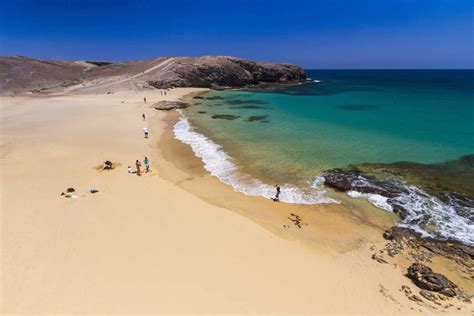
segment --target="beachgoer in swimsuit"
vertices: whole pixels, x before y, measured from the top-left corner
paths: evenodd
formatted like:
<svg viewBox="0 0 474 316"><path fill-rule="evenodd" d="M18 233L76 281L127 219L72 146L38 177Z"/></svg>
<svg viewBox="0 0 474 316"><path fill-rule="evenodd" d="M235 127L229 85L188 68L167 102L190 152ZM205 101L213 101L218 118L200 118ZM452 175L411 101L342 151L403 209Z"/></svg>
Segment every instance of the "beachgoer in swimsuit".
<svg viewBox="0 0 474 316"><path fill-rule="evenodd" d="M142 175L141 174L141 168L140 170L141 164L139 160L136 160L136 171L138 176Z"/></svg>
<svg viewBox="0 0 474 316"><path fill-rule="evenodd" d="M145 139L146 138L148 138L148 134L149 132L147 127L144 127L143 130Z"/></svg>
<svg viewBox="0 0 474 316"><path fill-rule="evenodd" d="M145 155L144 161L145 169L146 173L148 173L150 168L149 160Z"/></svg>

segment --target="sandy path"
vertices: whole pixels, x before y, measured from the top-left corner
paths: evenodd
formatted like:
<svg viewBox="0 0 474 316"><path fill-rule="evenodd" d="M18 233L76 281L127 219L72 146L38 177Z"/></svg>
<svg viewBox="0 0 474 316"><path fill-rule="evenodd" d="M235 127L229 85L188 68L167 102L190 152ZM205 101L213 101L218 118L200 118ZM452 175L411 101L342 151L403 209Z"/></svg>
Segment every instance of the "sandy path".
<svg viewBox="0 0 474 316"><path fill-rule="evenodd" d="M156 111L143 104L143 96L152 101L160 99L159 93L140 93L130 92L95 96L70 96L50 98L1 98L1 143L2 313L92 313L223 312L312 313L319 312L344 314L348 312L385 314L426 310L412 302L399 292L400 285L408 283L396 267L375 263L365 248L341 254L312 252L296 243L279 237L246 218L224 208L214 206L162 178L153 161L151 176L137 177L126 173L127 164L152 154L165 125L162 121L150 126L151 139L143 139L141 114L157 115ZM93 168L106 159L122 163L115 171L99 172ZM78 199L66 199L60 196L60 192L71 186L77 189ZM166 98L176 99L194 89L173 89ZM101 191L93 195L84 192L90 187Z"/></svg>
<svg viewBox="0 0 474 316"><path fill-rule="evenodd" d="M114 77L101 79L107 81L102 83L94 81L86 85L80 84L77 86L73 86L64 90L68 93L86 93L96 91L103 91L104 88L112 87L121 85L121 84L129 82L133 80L141 77L149 73L157 70L164 71L170 67L174 62L175 58L171 57L149 68L144 71L134 75L119 79Z"/></svg>

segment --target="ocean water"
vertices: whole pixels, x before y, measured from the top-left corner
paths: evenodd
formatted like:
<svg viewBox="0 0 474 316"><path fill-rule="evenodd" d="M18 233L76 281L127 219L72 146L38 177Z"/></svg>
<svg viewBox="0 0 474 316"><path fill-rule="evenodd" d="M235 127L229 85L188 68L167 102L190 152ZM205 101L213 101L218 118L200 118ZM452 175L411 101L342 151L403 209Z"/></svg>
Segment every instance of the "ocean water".
<svg viewBox="0 0 474 316"><path fill-rule="evenodd" d="M459 158L474 153L474 70L308 70L307 74L313 81L307 84L277 87L261 90L231 90L215 92L205 95L205 100L196 100L198 104L186 110L182 119L175 127L176 137L192 146L195 153L202 158L207 169L224 182L233 186L236 190L251 195L274 196L274 184L282 186L281 200L291 203L338 203L333 197L328 196L321 177L325 170L367 163L387 164L403 161L425 164L437 164ZM462 218L464 225L463 236L471 234L467 242L474 242L474 227L472 221ZM389 207L380 204L380 199L372 196L371 200L377 206L389 211ZM444 229L438 226L430 231L420 226L418 230L430 234ZM450 234L441 236L447 238L457 238L455 228ZM230 115L231 120L219 118L219 115ZM452 209L445 215L452 218L455 213ZM410 209L415 207L410 199ZM469 182L460 185L470 186Z"/></svg>

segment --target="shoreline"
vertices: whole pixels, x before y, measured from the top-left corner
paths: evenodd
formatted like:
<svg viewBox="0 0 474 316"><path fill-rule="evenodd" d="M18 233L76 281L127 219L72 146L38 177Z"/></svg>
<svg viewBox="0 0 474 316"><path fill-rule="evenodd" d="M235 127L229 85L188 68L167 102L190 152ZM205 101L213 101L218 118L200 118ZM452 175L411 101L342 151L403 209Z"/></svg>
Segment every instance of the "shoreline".
<svg viewBox="0 0 474 316"><path fill-rule="evenodd" d="M217 93L208 98L201 97L196 109L184 110L184 117L176 124L175 135L183 142L190 145L195 153L203 160L206 170L236 190L252 196L257 195L272 198L276 192L272 183L279 183L282 189L281 201L298 204L316 204L341 200L341 191L351 197L367 200L372 206L363 205L377 216L377 212L371 208L379 209L378 214L391 211L402 218L399 224L441 241L455 241L472 247L472 237L469 237L469 214L473 202L468 179L471 172L468 167L473 157L465 156L460 159L438 164L429 164L398 162L388 163L363 163L344 165L334 165L323 169L313 170L311 165L318 165L318 161L305 162L304 157L297 156L303 163L294 162L290 152L293 147L289 146L288 154L284 154L288 148L275 148L275 155L280 155L280 159L265 163L266 155L272 156L273 144L278 144L278 140L265 133L267 129L257 126L254 134L238 119L233 123L222 121L210 119L212 114L233 113L237 117L253 114L249 112L232 112L233 107L210 107L241 102L272 103L272 98L260 100L258 95L241 96L223 93ZM267 109L269 106L249 106L246 108ZM371 173L363 172L372 165ZM443 166L449 171L438 172ZM343 179L336 181L330 179L339 177ZM264 135L262 142L259 138L259 134ZM301 173L293 172L300 167ZM281 116L278 121L286 121ZM453 178L460 179L456 184ZM459 171L466 170L464 175ZM266 150L259 149L259 145ZM460 193L465 191L471 194Z"/></svg>
<svg viewBox="0 0 474 316"><path fill-rule="evenodd" d="M274 202L267 198L259 196L251 196L236 191L229 185L222 182L216 177L211 175L204 167L202 160L194 154L190 146L175 138L172 127L180 120L180 114L174 111L166 113L162 120L166 125L159 144L161 155L168 162L159 169L170 169L170 164L184 174L179 177L175 177L175 170L169 175L165 175L166 179L178 185L184 189L212 204L230 209L255 221L274 233L292 239L298 239L311 248L317 249L314 243L316 236L320 234L328 236L335 235L334 243L329 248L339 249L343 252L357 249L362 243L355 246L347 239L342 238L338 240L340 236L332 230L338 227L349 235L356 236L360 225L362 231L367 228L373 231L368 235L361 234L372 242L383 242L381 236L384 230L392 226L397 216L392 213L385 212L375 209L382 220L377 223L371 222L368 215L353 206L371 206L364 200L351 200L341 195L337 197L354 203L348 204L325 203L319 204L297 204L281 202ZM313 219L307 224L310 229L316 225L325 230L324 233L315 231L308 233L295 232L294 236L285 229L284 225L288 224L288 217L292 212L305 214L301 217L309 217ZM265 214L251 210L257 208L265 210Z"/></svg>
<svg viewBox="0 0 474 316"><path fill-rule="evenodd" d="M399 289L404 285L416 288L403 274L405 263L380 264L371 259L372 247L381 247L387 242L381 237L382 227L370 223L368 216L349 201L343 205L304 206L279 203L238 193L209 174L189 147L174 138L172 128L178 113L157 111L142 101L145 95L149 101L165 99L156 91L131 91L104 95L72 95L68 96L1 98L2 122L2 192L1 196L2 246L2 313L104 313L208 312L309 313L383 313L442 312L428 303L420 304L409 300ZM151 174L140 177L128 174L126 166L144 155L151 158ZM165 98L175 100L198 90L188 89L172 89ZM461 280L446 262L435 267L457 283ZM96 168L105 158L119 164L115 170L98 172ZM65 199L59 192L71 186L77 190L78 199ZM150 138L145 140L141 129L146 124L150 130ZM302 226L297 228L291 213L299 215ZM92 187L100 190L95 195L85 191ZM461 311L466 312L467 307L452 301ZM141 119L141 113L148 115L145 123Z"/></svg>

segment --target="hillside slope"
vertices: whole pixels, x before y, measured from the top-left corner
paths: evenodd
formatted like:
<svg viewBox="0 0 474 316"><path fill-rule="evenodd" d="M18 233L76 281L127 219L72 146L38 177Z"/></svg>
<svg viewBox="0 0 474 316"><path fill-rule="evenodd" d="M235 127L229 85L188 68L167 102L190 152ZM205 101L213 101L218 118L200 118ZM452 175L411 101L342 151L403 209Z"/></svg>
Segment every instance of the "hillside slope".
<svg viewBox="0 0 474 316"><path fill-rule="evenodd" d="M25 57L16 56L12 57L0 57L0 92L19 93L29 92L40 93L60 92L77 93L97 93L135 89L165 88L172 87L241 87L266 83L295 83L307 79L304 70L300 67L292 65L252 61L234 57L220 56L180 57L162 57L145 61L126 62L116 63L45 61L32 59Z"/></svg>

